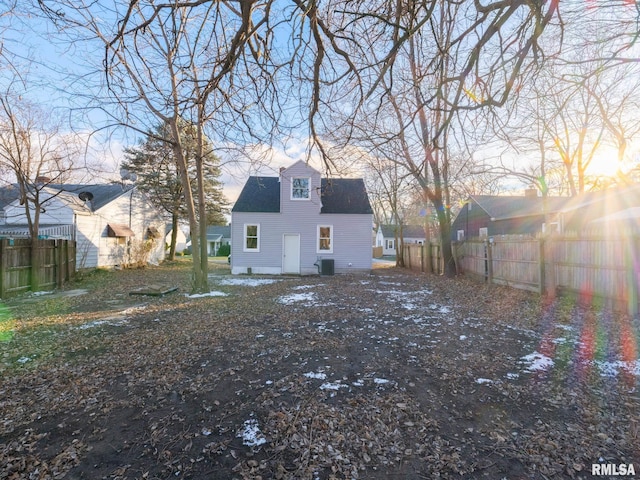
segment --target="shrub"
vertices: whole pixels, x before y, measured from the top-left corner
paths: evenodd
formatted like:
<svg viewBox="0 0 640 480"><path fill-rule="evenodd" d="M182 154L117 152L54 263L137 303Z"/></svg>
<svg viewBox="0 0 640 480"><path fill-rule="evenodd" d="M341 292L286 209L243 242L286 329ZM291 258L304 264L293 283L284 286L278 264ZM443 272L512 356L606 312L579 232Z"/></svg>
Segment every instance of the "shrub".
<svg viewBox="0 0 640 480"><path fill-rule="evenodd" d="M217 256L228 256L230 253L230 245L226 244L221 246L218 251Z"/></svg>

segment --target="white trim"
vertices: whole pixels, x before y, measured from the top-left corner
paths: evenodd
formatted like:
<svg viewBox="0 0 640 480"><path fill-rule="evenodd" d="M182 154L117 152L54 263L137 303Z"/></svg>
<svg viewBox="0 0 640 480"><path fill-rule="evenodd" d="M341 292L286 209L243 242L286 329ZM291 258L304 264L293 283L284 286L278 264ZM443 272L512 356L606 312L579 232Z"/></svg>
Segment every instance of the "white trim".
<svg viewBox="0 0 640 480"><path fill-rule="evenodd" d="M311 177L303 176L297 176L291 177L290 184L290 199L293 201L309 201L311 198L312 181ZM307 180L308 184L307 197L293 197L294 183L295 180Z"/></svg>
<svg viewBox="0 0 640 480"><path fill-rule="evenodd" d="M260 223L245 223L243 227L243 252L260 252ZM256 225L257 229L257 248L247 248L247 227Z"/></svg>
<svg viewBox="0 0 640 480"><path fill-rule="evenodd" d="M318 224L317 227L316 245L317 253L322 254L333 253L334 249L334 229L333 225L325 224ZM328 249L320 249L320 242L321 238L320 233L321 228L330 228L329 244L330 248Z"/></svg>

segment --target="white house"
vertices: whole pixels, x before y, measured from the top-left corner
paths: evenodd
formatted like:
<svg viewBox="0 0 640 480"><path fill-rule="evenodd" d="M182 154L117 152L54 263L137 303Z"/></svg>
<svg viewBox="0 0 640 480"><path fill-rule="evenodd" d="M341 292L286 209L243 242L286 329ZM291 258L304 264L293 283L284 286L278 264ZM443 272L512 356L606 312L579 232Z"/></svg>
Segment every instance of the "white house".
<svg viewBox="0 0 640 480"><path fill-rule="evenodd" d="M231 226L227 225L228 226L209 226L206 231L208 246L208 255L213 256L217 256L220 249L223 245L231 245Z"/></svg>
<svg viewBox="0 0 640 480"><path fill-rule="evenodd" d="M370 271L372 266L371 241L372 211L362 179L321 179L321 174L302 161L298 161L287 169L281 169L279 177L261 177L253 176L249 178L232 210L231 233L231 261L232 273L291 274L337 273Z"/></svg>
<svg viewBox="0 0 640 480"><path fill-rule="evenodd" d="M383 255L396 255L397 251L397 247L396 243L399 239L400 229L398 225L380 225L377 229L375 246L379 247L383 247ZM424 244L426 239L424 227L420 225L404 225L402 228L402 235L404 244Z"/></svg>
<svg viewBox="0 0 640 480"><path fill-rule="evenodd" d="M74 184L50 184L41 188L41 207L39 233L40 238L63 238L76 240L77 269L125 265L145 261L156 263L164 259L164 242L165 222L160 214L134 185L108 184L82 185ZM4 205L0 226L0 237L29 237L25 210L17 198Z"/></svg>

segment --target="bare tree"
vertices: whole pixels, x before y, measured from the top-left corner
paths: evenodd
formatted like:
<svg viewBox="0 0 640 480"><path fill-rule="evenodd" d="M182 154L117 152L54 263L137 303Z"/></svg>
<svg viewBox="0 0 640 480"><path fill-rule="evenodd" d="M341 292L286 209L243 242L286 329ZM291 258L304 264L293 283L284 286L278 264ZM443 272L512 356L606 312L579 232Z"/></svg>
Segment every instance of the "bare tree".
<svg viewBox="0 0 640 480"><path fill-rule="evenodd" d="M368 98L355 122L343 121L350 139L364 144L393 160L415 179L422 190L424 198L432 204L437 219L447 275L455 274L450 232L452 193L451 178L455 143L463 136L467 121L473 118L472 113L504 105L528 67L536 65L528 60L541 53L538 49L538 41L542 33L555 16L557 4L535 4L525 2L457 2L435 1L424 4L402 4L401 8L376 10L376 15L365 16L369 27L363 30L361 43L367 45L372 57ZM380 51L381 37L394 47Z"/></svg>
<svg viewBox="0 0 640 480"><path fill-rule="evenodd" d="M53 183L62 183L73 175L79 155L79 144L68 134L62 132L52 113L44 111L11 92L11 86L9 90L0 95L0 169L14 181L18 200L23 207L33 251L31 268L33 273L39 269L39 255L35 254L37 250L41 215L46 209L47 204L58 194L46 187ZM32 275L31 288L36 291L39 287L37 275Z"/></svg>

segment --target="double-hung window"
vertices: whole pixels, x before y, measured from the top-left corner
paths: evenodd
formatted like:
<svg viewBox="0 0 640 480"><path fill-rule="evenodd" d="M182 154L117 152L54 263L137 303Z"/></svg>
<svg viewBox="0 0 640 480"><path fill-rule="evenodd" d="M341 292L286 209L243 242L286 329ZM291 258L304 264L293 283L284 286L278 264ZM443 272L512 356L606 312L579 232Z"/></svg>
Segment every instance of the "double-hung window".
<svg viewBox="0 0 640 480"><path fill-rule="evenodd" d="M333 253L333 225L318 225L317 233L318 233L317 253Z"/></svg>
<svg viewBox="0 0 640 480"><path fill-rule="evenodd" d="M310 200L310 178L306 177L293 177L291 181L291 200Z"/></svg>
<svg viewBox="0 0 640 480"><path fill-rule="evenodd" d="M248 252L259 252L260 248L260 224L244 224L244 238L243 251Z"/></svg>

